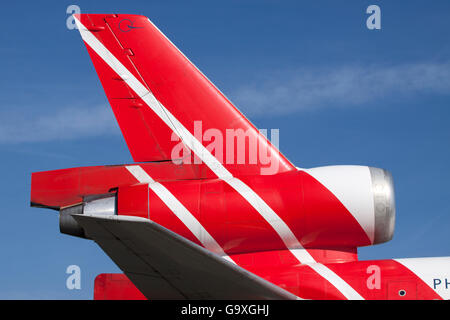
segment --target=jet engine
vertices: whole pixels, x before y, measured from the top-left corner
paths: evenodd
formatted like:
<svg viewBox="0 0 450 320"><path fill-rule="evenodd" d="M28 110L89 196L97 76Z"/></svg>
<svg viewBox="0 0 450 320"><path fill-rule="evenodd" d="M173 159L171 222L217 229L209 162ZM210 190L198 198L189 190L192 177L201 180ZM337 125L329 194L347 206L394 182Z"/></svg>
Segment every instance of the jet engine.
<svg viewBox="0 0 450 320"><path fill-rule="evenodd" d="M347 210L365 232L371 244L383 243L392 239L394 231L395 219L395 203L393 179L389 171L377 168L364 166L327 166L318 168L299 170L308 173L302 179L303 202L308 223L313 229L322 230L325 225L329 226L328 231L337 234L339 230L333 230L332 225L336 224L340 228L346 229L347 227L342 220L345 215L339 215L343 210ZM334 220L338 215L340 220ZM353 233L349 229L347 233ZM318 215L322 219L317 219Z"/></svg>

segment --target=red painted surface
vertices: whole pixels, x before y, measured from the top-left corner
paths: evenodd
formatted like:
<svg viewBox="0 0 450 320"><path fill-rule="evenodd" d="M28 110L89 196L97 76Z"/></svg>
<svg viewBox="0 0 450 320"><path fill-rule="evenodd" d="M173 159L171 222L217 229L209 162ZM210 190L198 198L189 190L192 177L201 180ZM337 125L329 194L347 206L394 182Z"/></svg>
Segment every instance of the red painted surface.
<svg viewBox="0 0 450 320"><path fill-rule="evenodd" d="M194 133L194 121L202 120L202 133L209 129L221 130L224 134L226 130L242 130L247 133L250 140L261 141L261 154L271 155L278 169L276 172L286 172L294 169L287 159L273 147L270 143L229 101L145 16L133 15L122 15L82 14L77 16L86 28L105 27L101 32L92 32L124 66L192 133ZM117 79L117 75L110 68L88 45L88 50L110 103L114 111L131 152L134 160L138 162L143 161L168 160L174 145L179 142L171 140L171 131L150 109L139 107L145 105L124 82ZM233 164L224 166L234 174L260 174L260 168L268 166L258 158L256 165L237 165L237 150L235 150ZM119 23L127 18L135 26L141 26L130 32L121 32ZM202 141L205 148L210 142ZM246 155L250 144L245 145Z"/></svg>
<svg viewBox="0 0 450 320"><path fill-rule="evenodd" d="M95 278L94 287L94 300L146 300L146 298L134 285L124 274L100 274Z"/></svg>
<svg viewBox="0 0 450 320"><path fill-rule="evenodd" d="M138 184L136 185L119 187L117 193L117 214L120 215L133 216L145 218L149 219L149 191L148 184Z"/></svg>
<svg viewBox="0 0 450 320"><path fill-rule="evenodd" d="M359 261L324 264L347 282L365 299L372 300L442 300L439 296L421 279L400 264L393 260L375 260L371 261ZM282 251L273 251L247 254L232 257L240 266L304 299L327 300L340 300L345 298L339 291L307 265L301 265L292 260L289 255ZM144 298L131 282L125 275L111 275L101 274L95 279L94 299L100 299L119 300ZM372 273L368 272L368 267L373 265L380 267L380 286L373 288L368 286L367 282Z"/></svg>

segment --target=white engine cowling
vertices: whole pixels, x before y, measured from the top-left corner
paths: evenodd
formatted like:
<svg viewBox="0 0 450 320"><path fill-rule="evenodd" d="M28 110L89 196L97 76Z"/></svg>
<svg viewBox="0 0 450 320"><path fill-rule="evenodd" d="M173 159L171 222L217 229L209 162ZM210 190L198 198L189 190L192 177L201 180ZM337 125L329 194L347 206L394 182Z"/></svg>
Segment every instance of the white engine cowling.
<svg viewBox="0 0 450 320"><path fill-rule="evenodd" d="M328 166L309 169L300 169L311 175L336 196L336 197L347 209L354 217L364 230L371 241L372 244L384 243L392 239L395 225L395 201L393 179L389 171L377 168L364 166L341 165L339 166Z"/></svg>

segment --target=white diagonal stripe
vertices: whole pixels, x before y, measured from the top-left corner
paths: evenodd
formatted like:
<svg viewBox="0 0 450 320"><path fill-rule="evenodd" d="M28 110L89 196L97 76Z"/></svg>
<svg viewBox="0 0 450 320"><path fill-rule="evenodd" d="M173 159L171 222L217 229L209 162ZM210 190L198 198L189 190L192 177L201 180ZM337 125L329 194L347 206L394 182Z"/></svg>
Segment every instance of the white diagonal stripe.
<svg viewBox="0 0 450 320"><path fill-rule="evenodd" d="M140 183L147 183L149 187L168 207L186 226L203 245L207 249L220 255L229 258L222 248L200 223L178 199L165 187L151 178L139 165L126 166L126 168Z"/></svg>
<svg viewBox="0 0 450 320"><path fill-rule="evenodd" d="M367 235L372 244L374 240L374 228L375 224L374 203L372 189L372 180L368 166L340 165L342 166L328 166L309 169L297 169L305 172L316 180L334 195L355 219ZM353 188L356 184L359 188Z"/></svg>
<svg viewBox="0 0 450 320"><path fill-rule="evenodd" d="M310 267L320 275L328 281L344 295L347 299L352 300L364 300L364 298L354 289L334 272L330 269L324 265L320 263L313 263L307 265Z"/></svg>
<svg viewBox="0 0 450 320"><path fill-rule="evenodd" d="M312 256L306 251L286 224L252 189L243 182L235 177L200 143L156 98L94 35L75 17L76 24L83 39L128 85L160 118L172 131L176 133L186 146L190 148L218 177L227 183L234 189L256 209L264 219L268 222L281 238L287 247L301 263L311 263L315 262ZM183 207L185 211L181 210L180 212L188 212L190 216L198 222L176 198L172 196L181 206L174 205L174 209ZM355 291L351 296L345 296L350 299L358 299L359 294ZM168 195L159 187L154 189L160 190L161 195ZM165 198L169 200L170 196ZM325 278L325 275L320 274ZM171 193L163 187L166 191Z"/></svg>
<svg viewBox="0 0 450 320"><path fill-rule="evenodd" d="M450 257L430 257L426 258L415 258L393 259L395 261L399 263L416 275L419 278L431 289L444 300L450 299L450 291L447 284L450 277ZM435 280L440 280L439 285L435 285Z"/></svg>

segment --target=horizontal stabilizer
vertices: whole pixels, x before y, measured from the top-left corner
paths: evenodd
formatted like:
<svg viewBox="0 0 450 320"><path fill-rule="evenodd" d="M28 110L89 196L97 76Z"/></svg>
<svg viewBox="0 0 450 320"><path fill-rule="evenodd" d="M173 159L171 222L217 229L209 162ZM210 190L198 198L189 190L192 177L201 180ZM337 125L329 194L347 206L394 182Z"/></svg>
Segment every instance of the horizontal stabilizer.
<svg viewBox="0 0 450 320"><path fill-rule="evenodd" d="M225 299L229 300L252 299L296 299L296 296L277 286L245 270L220 256L205 249L159 225L147 219L125 216L97 216L75 215L73 216L84 229L89 237L97 242L100 246L122 270L125 274L148 299Z"/></svg>

